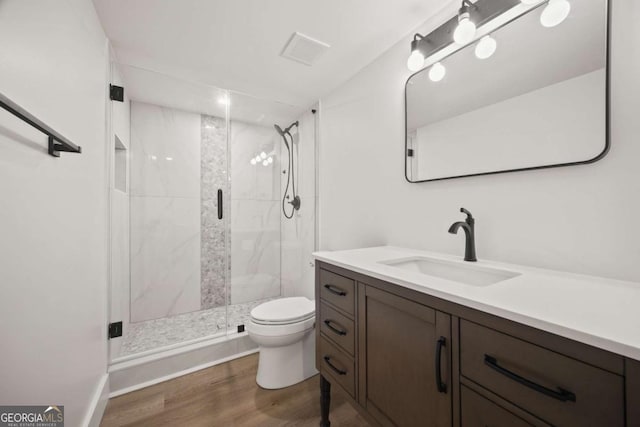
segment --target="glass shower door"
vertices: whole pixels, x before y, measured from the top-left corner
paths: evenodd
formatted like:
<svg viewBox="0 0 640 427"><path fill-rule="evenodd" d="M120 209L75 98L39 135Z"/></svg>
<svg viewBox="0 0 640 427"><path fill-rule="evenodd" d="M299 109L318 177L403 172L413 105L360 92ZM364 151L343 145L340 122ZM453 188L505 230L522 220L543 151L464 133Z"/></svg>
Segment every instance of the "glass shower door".
<svg viewBox="0 0 640 427"><path fill-rule="evenodd" d="M116 361L153 353L208 338L227 335L227 282L229 278L228 227L229 221L228 114L229 96L227 91L126 65L114 64L113 76L118 76L125 89L125 103L112 103L112 131L114 143L114 183L120 182L116 175L123 167L129 180L124 192L112 185L112 243L111 322L121 321L123 337L111 339L111 359ZM118 166L118 140L126 148L125 164Z"/></svg>

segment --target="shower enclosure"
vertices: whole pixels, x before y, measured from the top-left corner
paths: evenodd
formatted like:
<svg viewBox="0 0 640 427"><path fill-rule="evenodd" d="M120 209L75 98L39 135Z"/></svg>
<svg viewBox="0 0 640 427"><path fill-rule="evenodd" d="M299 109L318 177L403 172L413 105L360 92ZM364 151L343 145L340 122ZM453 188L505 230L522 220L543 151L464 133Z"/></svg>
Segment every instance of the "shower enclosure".
<svg viewBox="0 0 640 427"><path fill-rule="evenodd" d="M273 101L264 100L126 65L113 63L111 83L125 87L125 102L111 102L112 179L111 184L111 275L110 322L115 336L110 341L110 360L114 364L213 339L229 339L240 335L251 308L265 301L285 296L313 296L313 267L311 255L316 241L316 116L313 111ZM287 145L274 125L287 125L295 121L299 124L288 130ZM294 178L298 210L292 208L288 187Z"/></svg>

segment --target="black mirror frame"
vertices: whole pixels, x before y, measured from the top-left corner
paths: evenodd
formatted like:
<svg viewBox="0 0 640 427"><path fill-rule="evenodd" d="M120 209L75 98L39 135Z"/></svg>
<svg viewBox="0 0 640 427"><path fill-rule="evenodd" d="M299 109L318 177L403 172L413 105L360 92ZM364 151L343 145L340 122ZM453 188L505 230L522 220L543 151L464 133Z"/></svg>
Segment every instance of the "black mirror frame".
<svg viewBox="0 0 640 427"><path fill-rule="evenodd" d="M405 132L404 149L404 158L405 170L404 175L407 182L412 184L447 180L449 179L466 178L480 176L545 169L570 166L584 165L594 163L600 160L606 156L610 150L611 145L610 141L611 137L610 120L611 88L611 51L610 47L611 33L611 4L612 0L606 0L606 38L605 45L606 63L605 122L605 146L602 152L596 156L587 160L538 166L502 170L444 177L415 181L410 180L408 176L408 148L407 144L408 140L407 103L407 87L412 77L428 69L424 68L410 75L405 83L404 94L404 128ZM500 28L513 22L537 8L535 7L523 14L516 17L503 24ZM447 55L444 59L456 53L467 46L465 45Z"/></svg>

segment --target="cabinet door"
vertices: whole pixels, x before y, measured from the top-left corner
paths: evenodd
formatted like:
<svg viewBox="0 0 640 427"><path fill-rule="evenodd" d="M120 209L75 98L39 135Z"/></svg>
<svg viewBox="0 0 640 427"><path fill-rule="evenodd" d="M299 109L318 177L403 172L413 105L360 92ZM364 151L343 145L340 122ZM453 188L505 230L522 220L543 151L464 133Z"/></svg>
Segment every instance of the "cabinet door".
<svg viewBox="0 0 640 427"><path fill-rule="evenodd" d="M451 421L451 353L450 349L451 323L450 316L414 302L360 283L359 295L360 361L360 403L384 425L411 426L451 426Z"/></svg>

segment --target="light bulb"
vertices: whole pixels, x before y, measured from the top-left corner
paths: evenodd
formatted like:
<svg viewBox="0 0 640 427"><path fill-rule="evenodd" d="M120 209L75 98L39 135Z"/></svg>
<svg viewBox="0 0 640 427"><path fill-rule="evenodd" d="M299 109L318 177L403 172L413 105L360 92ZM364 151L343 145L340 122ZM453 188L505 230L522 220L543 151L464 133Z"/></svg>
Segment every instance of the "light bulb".
<svg viewBox="0 0 640 427"><path fill-rule="evenodd" d="M407 66L410 71L417 71L421 69L423 67L424 63L424 55L418 50L413 50L407 62Z"/></svg>
<svg viewBox="0 0 640 427"><path fill-rule="evenodd" d="M255 158L252 158L250 161L251 165L256 165L256 163L257 163Z"/></svg>
<svg viewBox="0 0 640 427"><path fill-rule="evenodd" d="M461 15L460 16L458 25L455 30L453 37L455 42L462 45L468 44L470 42L474 39L476 32L476 24L469 19L468 13Z"/></svg>
<svg viewBox="0 0 640 427"><path fill-rule="evenodd" d="M443 79L446 74L446 69L440 62L436 62L430 69L428 74L430 79L434 82L437 82Z"/></svg>
<svg viewBox="0 0 640 427"><path fill-rule="evenodd" d="M259 155L255 157L256 162L260 162L262 160L260 156Z"/></svg>
<svg viewBox="0 0 640 427"><path fill-rule="evenodd" d="M261 152L260 154L260 158L262 159L266 159L267 158L267 154L265 152Z"/></svg>
<svg viewBox="0 0 640 427"><path fill-rule="evenodd" d="M266 160L265 160L262 162L263 166L268 166L269 164L270 163Z"/></svg>
<svg viewBox="0 0 640 427"><path fill-rule="evenodd" d="M487 36L482 37L476 46L475 50L475 54L477 58L482 59L486 59L490 57L495 53L497 46L496 40L489 35L485 35Z"/></svg>
<svg viewBox="0 0 640 427"><path fill-rule="evenodd" d="M268 158L267 160L269 164L273 163L273 159L272 157L268 157Z"/></svg>
<svg viewBox="0 0 640 427"><path fill-rule="evenodd" d="M540 17L540 21L543 26L548 28L556 26L563 22L568 16L571 8L571 4L566 0L550 0L544 9Z"/></svg>

